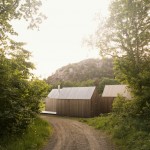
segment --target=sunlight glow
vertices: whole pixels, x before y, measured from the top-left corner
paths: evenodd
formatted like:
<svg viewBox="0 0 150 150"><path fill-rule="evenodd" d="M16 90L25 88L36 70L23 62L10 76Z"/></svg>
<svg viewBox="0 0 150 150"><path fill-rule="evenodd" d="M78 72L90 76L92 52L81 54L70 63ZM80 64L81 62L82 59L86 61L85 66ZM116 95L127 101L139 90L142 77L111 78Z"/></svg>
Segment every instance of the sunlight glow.
<svg viewBox="0 0 150 150"><path fill-rule="evenodd" d="M84 59L91 58L99 58L99 50L91 50L88 48L82 46L82 40L87 36L95 32L97 25L97 21L93 19L96 18L96 14L100 13L105 18L108 14L108 8L109 0L68 0L46 0L48 1L43 1L42 12L49 18L43 22L40 27L40 31L36 31L26 30L26 22L22 21L15 22L13 23L19 35L18 39L27 43L26 48L31 51L33 56L32 60L35 64L37 69L34 73L39 76L46 77L50 75L59 68L70 63L78 62Z"/></svg>

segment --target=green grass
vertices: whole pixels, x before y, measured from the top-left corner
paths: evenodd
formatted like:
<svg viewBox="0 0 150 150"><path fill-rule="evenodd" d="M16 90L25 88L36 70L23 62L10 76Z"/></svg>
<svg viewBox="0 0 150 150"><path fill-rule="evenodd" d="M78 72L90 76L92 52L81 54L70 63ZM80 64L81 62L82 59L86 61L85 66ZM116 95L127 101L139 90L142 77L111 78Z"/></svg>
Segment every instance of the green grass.
<svg viewBox="0 0 150 150"><path fill-rule="evenodd" d="M7 136L2 139L0 137L0 150L37 150L41 149L41 148L46 142L52 133L52 126L48 125L50 124L40 118L36 118L33 123L32 123L24 134L20 137L7 137Z"/></svg>
<svg viewBox="0 0 150 150"><path fill-rule="evenodd" d="M89 125L94 127L94 128L102 130L107 133L111 135L112 139L116 145L117 148L115 149L124 150L150 150L150 131L148 125L150 125L150 123L149 121L145 121L145 123L142 119L134 118L126 118L126 119L115 117L112 115L107 115L109 116L103 115L102 116L93 118L85 119L80 119L80 121L88 124Z"/></svg>
<svg viewBox="0 0 150 150"><path fill-rule="evenodd" d="M110 118L107 116L108 117L104 116L99 116L101 117L89 118L82 118L78 121L83 122L84 122L89 125L92 126L97 129L106 130L108 131L109 127L108 129L108 122Z"/></svg>

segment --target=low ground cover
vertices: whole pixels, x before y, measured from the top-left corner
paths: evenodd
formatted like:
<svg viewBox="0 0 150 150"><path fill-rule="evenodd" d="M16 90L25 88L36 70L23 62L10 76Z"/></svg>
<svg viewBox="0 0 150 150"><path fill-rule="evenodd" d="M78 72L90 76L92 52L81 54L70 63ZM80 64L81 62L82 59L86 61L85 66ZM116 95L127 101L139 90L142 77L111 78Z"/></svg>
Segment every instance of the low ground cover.
<svg viewBox="0 0 150 150"><path fill-rule="evenodd" d="M38 150L45 144L47 140L50 136L52 133L52 126L48 125L50 124L48 123L42 119L38 117L39 118L34 119L34 120L27 130L21 135L19 136L9 136L1 137L0 140L0 150Z"/></svg>

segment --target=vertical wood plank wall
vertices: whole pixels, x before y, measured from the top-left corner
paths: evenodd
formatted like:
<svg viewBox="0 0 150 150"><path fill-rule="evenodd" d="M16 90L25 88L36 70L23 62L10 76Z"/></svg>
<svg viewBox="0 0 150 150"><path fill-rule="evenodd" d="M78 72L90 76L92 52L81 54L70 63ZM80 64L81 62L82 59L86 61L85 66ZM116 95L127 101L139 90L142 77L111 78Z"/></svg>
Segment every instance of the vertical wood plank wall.
<svg viewBox="0 0 150 150"><path fill-rule="evenodd" d="M99 96L97 91L95 90L92 96L91 101L91 117L97 116L101 113L100 108L100 102L101 100Z"/></svg>
<svg viewBox="0 0 150 150"><path fill-rule="evenodd" d="M109 97L105 97L105 98L98 95L97 91L95 90L92 96L91 100L87 100L81 99L82 100L76 99L52 99L46 98L46 106L45 110L48 111L58 112L57 113L58 115L63 116L81 117L92 117L97 116L102 113L107 113L111 112L112 108L112 105L114 98Z"/></svg>
<svg viewBox="0 0 150 150"><path fill-rule="evenodd" d="M54 99L46 98L45 109L47 111L57 112L56 111L56 102L57 104L56 99Z"/></svg>
<svg viewBox="0 0 150 150"><path fill-rule="evenodd" d="M101 110L100 104L101 106L101 100L96 90L95 90L93 94L91 99L90 100L82 99L78 100L80 99L72 99L68 100L64 99L57 99L57 105L56 110L58 115L64 116L81 117L93 117L99 115L101 112L100 108Z"/></svg>
<svg viewBox="0 0 150 150"><path fill-rule="evenodd" d="M101 97L100 100L101 98L100 103L100 109L101 113L108 113L112 111L112 106L114 99L113 97Z"/></svg>
<svg viewBox="0 0 150 150"><path fill-rule="evenodd" d="M91 105L90 100L75 100L77 99L66 100L58 99L57 101L57 105L56 110L58 115L66 116L79 117L91 117L91 113L90 111Z"/></svg>

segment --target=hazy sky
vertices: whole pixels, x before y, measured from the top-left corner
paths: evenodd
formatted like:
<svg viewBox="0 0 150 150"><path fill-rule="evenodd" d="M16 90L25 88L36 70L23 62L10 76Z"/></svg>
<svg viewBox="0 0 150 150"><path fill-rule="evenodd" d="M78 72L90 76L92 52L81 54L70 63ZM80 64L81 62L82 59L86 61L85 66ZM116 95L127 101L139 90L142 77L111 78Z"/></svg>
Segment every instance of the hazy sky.
<svg viewBox="0 0 150 150"><path fill-rule="evenodd" d="M23 41L27 43L26 48L32 52L32 60L35 64L37 69L35 72L36 75L43 77L47 77L53 73L59 68L65 65L83 60L83 59L99 57L99 51L82 46L83 37L84 38L91 34L95 31L98 24L95 19L97 14L99 13L103 16L107 16L108 12L108 6L109 0L46 0L48 1L42 0L43 4L42 11L48 18L44 21L40 27L40 31L34 30L36 31L27 30L24 22L19 21L14 23L15 27L19 34L19 40Z"/></svg>

